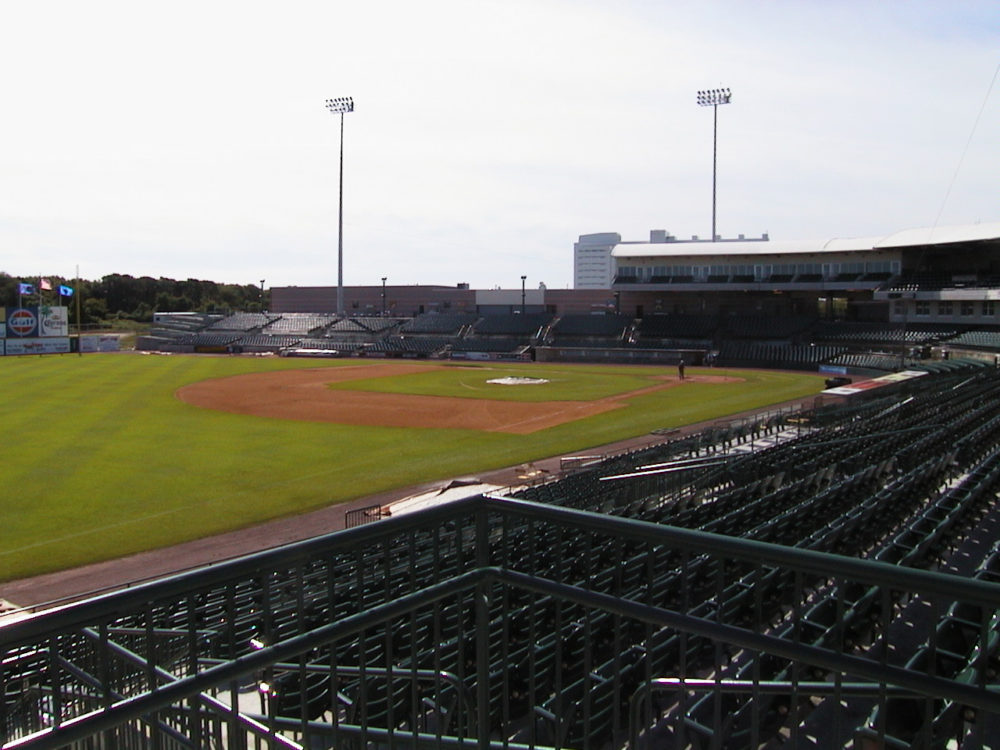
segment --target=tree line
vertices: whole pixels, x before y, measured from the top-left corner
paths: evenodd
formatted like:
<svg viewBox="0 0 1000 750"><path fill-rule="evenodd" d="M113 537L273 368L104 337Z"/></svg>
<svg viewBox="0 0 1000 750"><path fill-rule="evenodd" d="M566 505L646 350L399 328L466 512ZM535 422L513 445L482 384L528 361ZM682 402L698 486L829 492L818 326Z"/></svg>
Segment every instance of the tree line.
<svg viewBox="0 0 1000 750"><path fill-rule="evenodd" d="M151 322L155 312L209 312L228 313L236 311L255 312L267 309L267 293L254 284L228 284L196 279L180 280L112 274L98 280L70 279L57 275L43 276L51 283L52 291L42 291L44 304L62 304L72 308L74 317L77 306L75 295L79 294L82 324L97 324L111 320L130 320L138 322ZM35 305L39 302L38 292L39 278L15 277L0 271L0 306ZM19 296L19 286L22 282L34 286L35 294L25 297ZM59 297L59 285L74 288L74 297Z"/></svg>

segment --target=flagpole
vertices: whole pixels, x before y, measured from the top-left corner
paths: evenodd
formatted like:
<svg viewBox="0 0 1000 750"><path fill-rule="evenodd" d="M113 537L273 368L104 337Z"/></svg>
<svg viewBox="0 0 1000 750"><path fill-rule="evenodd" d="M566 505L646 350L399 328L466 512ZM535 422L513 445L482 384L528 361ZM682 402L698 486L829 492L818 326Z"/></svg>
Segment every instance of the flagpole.
<svg viewBox="0 0 1000 750"><path fill-rule="evenodd" d="M81 334L82 328L81 305L81 300L82 288L80 284L79 266L77 264L76 269L76 284L74 292L76 296L77 320L77 325L78 333L77 337L78 351L78 356L82 357L82 339Z"/></svg>

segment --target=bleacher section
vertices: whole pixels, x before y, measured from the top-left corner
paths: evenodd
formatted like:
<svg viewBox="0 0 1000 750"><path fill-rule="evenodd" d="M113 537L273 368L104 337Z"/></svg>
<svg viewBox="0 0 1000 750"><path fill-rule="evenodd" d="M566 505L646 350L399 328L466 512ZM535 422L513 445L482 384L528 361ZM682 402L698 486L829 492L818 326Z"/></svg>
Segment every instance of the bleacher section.
<svg viewBox="0 0 1000 750"><path fill-rule="evenodd" d="M662 364L685 358L689 364L713 363L730 366L814 369L823 364L849 368L850 373L889 372L902 368L929 367L949 349L965 356L980 356L983 361L991 361L989 354L1000 352L1000 333L992 330L964 330L951 324L902 324L816 320L807 316L733 315L654 313L638 319L616 314L568 314L557 317L546 313L484 315L431 312L411 318L351 317L342 319L332 315L289 314L280 316L253 313L225 316L169 315L136 344L139 349L184 352L291 353L301 349L336 351L338 356L465 358L479 354L494 358L529 357L542 346L546 350L538 355L548 361L643 362Z"/></svg>
<svg viewBox="0 0 1000 750"><path fill-rule="evenodd" d="M426 357L442 353L458 339L453 337L429 336L409 336L393 335L379 340L369 345L364 349L367 354L379 353L391 356L415 356Z"/></svg>
<svg viewBox="0 0 1000 750"><path fill-rule="evenodd" d="M441 336L459 336L465 328L472 325L478 320L478 316L470 313L441 313L433 312L419 315L403 324L400 330L401 333L410 335L419 334L427 334Z"/></svg>
<svg viewBox="0 0 1000 750"><path fill-rule="evenodd" d="M552 321L553 315L546 313L527 313L525 314L491 314L482 316L474 325L473 330L475 336L480 337L490 336L521 337L533 338L541 333L542 329Z"/></svg>
<svg viewBox="0 0 1000 750"><path fill-rule="evenodd" d="M560 348L585 348L589 349L608 348L619 348L627 345L631 336L631 331L634 321L629 315L603 314L569 314L561 316L553 322L544 338L545 345Z"/></svg>
<svg viewBox="0 0 1000 750"><path fill-rule="evenodd" d="M260 329L278 320L280 316L261 313L234 313L214 323L208 327L208 331L237 331L248 332L256 329Z"/></svg>
<svg viewBox="0 0 1000 750"><path fill-rule="evenodd" d="M831 364L862 370L874 370L888 372L892 372L914 367L918 362L909 358L891 354L868 353L864 354L856 353L851 354L843 353L830 360Z"/></svg>
<svg viewBox="0 0 1000 750"><path fill-rule="evenodd" d="M255 334L242 337L232 343L233 350L237 352L276 352L288 347L297 346L302 339L302 336L271 334Z"/></svg>
<svg viewBox="0 0 1000 750"><path fill-rule="evenodd" d="M729 337L743 339L788 339L805 333L816 321L814 317L800 316L785 316L733 314L726 317L723 323L726 333Z"/></svg>
<svg viewBox="0 0 1000 750"><path fill-rule="evenodd" d="M716 364L720 366L761 366L782 369L816 369L818 365L828 362L836 362L838 357L845 351L845 347L826 345L802 345L733 341L727 341L720 346Z"/></svg>
<svg viewBox="0 0 1000 750"><path fill-rule="evenodd" d="M715 337L719 324L718 316L712 315L688 314L654 314L643 317L639 322L637 328L640 340L671 339L711 339Z"/></svg>
<svg viewBox="0 0 1000 750"><path fill-rule="evenodd" d="M996 331L968 331L948 340L947 345L955 347L963 347L993 351L1000 351L1000 332Z"/></svg>
<svg viewBox="0 0 1000 750"><path fill-rule="evenodd" d="M346 356L359 353L365 348L365 344L353 341L333 337L327 338L304 338L297 344L298 348L307 349L333 351L338 351Z"/></svg>
<svg viewBox="0 0 1000 750"><path fill-rule="evenodd" d="M320 332L335 323L338 318L334 315L298 313L284 313L281 317L262 328L262 333L289 335L305 335L316 332Z"/></svg>
<svg viewBox="0 0 1000 750"><path fill-rule="evenodd" d="M588 338L607 338L621 340L633 323L632 316L609 314L567 314L559 318L550 329L553 336L557 338L569 337Z"/></svg>
<svg viewBox="0 0 1000 750"><path fill-rule="evenodd" d="M462 339L455 340L451 345L451 352L456 353L482 353L511 354L528 348L529 344L524 338L509 336L496 336L484 337L472 336Z"/></svg>
<svg viewBox="0 0 1000 750"><path fill-rule="evenodd" d="M934 343L955 336L957 332L955 328L940 325L914 324L909 325L886 323L871 323L820 321L812 329L814 338L819 341L836 342L846 344L877 344L882 343L909 344L913 345Z"/></svg>
<svg viewBox="0 0 1000 750"><path fill-rule="evenodd" d="M1000 656L1000 506L1000 407L995 398L1000 376L994 368L964 369L917 379L858 403L743 419L599 462L564 477L503 496L472 498L392 518L104 596L0 628L0 734L20 747L356 747L695 748L986 748L1000 735L1000 697L994 689Z"/></svg>

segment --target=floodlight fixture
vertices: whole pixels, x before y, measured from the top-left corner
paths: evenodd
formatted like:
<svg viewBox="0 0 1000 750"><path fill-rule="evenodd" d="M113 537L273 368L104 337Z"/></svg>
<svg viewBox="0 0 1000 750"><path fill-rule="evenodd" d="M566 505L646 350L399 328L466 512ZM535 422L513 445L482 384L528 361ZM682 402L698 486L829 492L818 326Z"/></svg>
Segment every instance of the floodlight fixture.
<svg viewBox="0 0 1000 750"><path fill-rule="evenodd" d="M331 98L326 100L326 107L333 113L338 113L342 114L354 111L354 105L352 97L340 97L338 98Z"/></svg>
<svg viewBox="0 0 1000 750"><path fill-rule="evenodd" d="M697 91L697 103L701 106L715 106L730 103L731 99L731 91L727 88L715 89Z"/></svg>
<svg viewBox="0 0 1000 750"><path fill-rule="evenodd" d="M337 312L339 316L344 316L343 264L343 154L344 132L344 114L354 111L353 97L339 97L326 99L326 106L332 114L340 114L340 148L339 171L339 201L338 224L338 275L337 298Z"/></svg>
<svg viewBox="0 0 1000 750"><path fill-rule="evenodd" d="M713 149L712 194L712 223L711 238L713 242L717 240L716 227L716 193L717 171L717 120L718 106L730 103L732 95L730 88L718 88L698 91L696 97L697 105L713 107Z"/></svg>

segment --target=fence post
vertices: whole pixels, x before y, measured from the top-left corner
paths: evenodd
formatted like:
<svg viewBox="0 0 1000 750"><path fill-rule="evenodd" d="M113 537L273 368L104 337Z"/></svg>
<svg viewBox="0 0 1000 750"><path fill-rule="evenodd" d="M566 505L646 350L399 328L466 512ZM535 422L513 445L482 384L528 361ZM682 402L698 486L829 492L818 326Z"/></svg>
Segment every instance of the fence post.
<svg viewBox="0 0 1000 750"><path fill-rule="evenodd" d="M489 583L481 581L476 585L475 594L476 646L476 674L477 726L478 747L482 750L488 750L490 745L489 674L490 613L489 600ZM475 553L477 569L482 570L489 566L489 516L487 506L489 501L485 498L481 498L481 505L476 514L476 549Z"/></svg>

